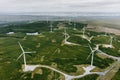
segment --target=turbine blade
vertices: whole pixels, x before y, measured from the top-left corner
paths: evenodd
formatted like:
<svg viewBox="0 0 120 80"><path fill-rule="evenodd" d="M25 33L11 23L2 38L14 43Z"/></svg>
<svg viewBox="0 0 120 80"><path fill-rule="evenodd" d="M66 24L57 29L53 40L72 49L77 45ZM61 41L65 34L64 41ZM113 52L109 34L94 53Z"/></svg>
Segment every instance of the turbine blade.
<svg viewBox="0 0 120 80"><path fill-rule="evenodd" d="M22 51L24 52L24 50L19 41L18 43Z"/></svg>
<svg viewBox="0 0 120 80"><path fill-rule="evenodd" d="M22 53L17 59L16 61L24 54Z"/></svg>
<svg viewBox="0 0 120 80"><path fill-rule="evenodd" d="M24 52L27 53L34 53L32 52Z"/></svg>
<svg viewBox="0 0 120 80"><path fill-rule="evenodd" d="M91 52L93 50L91 46L90 47L90 43L89 45Z"/></svg>
<svg viewBox="0 0 120 80"><path fill-rule="evenodd" d="M87 60L88 60L90 56L93 52L91 52L86 59Z"/></svg>
<svg viewBox="0 0 120 80"><path fill-rule="evenodd" d="M24 52L27 53L36 53L36 51L32 51L30 52Z"/></svg>

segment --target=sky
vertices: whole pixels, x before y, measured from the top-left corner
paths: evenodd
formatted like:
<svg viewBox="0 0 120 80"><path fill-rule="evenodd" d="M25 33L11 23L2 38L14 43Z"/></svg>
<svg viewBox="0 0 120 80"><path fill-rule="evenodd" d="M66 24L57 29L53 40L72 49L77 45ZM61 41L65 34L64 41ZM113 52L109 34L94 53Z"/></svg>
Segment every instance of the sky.
<svg viewBox="0 0 120 80"><path fill-rule="evenodd" d="M120 12L120 0L0 0L0 13L17 13L32 12Z"/></svg>

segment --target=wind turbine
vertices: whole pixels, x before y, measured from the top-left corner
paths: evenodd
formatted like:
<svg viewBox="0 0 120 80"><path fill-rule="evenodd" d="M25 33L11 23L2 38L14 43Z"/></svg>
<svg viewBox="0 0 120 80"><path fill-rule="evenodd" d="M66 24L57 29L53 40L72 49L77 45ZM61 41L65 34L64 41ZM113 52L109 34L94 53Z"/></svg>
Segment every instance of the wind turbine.
<svg viewBox="0 0 120 80"><path fill-rule="evenodd" d="M64 28L64 31L65 43L67 42L66 39L67 39L67 35L66 28Z"/></svg>
<svg viewBox="0 0 120 80"><path fill-rule="evenodd" d="M105 31L104 36L107 36L107 32L105 27L104 29Z"/></svg>
<svg viewBox="0 0 120 80"><path fill-rule="evenodd" d="M114 36L110 35L110 47L112 47L113 37Z"/></svg>
<svg viewBox="0 0 120 80"><path fill-rule="evenodd" d="M91 54L91 67L93 67L94 55L94 54L96 50L93 50L91 46L89 45L91 52L88 56L87 59L90 57Z"/></svg>
<svg viewBox="0 0 120 80"><path fill-rule="evenodd" d="M74 21L74 30L76 30L76 23Z"/></svg>
<svg viewBox="0 0 120 80"><path fill-rule="evenodd" d="M68 20L68 24L71 25L71 18Z"/></svg>
<svg viewBox="0 0 120 80"><path fill-rule="evenodd" d="M107 36L107 32L105 32L104 36Z"/></svg>
<svg viewBox="0 0 120 80"><path fill-rule="evenodd" d="M24 68L26 71L26 58L25 54L27 54L31 53L29 54L34 53L36 52L25 52L21 44L20 43L19 41L18 43L22 51L21 55L17 58L17 60L21 58L23 55L24 63Z"/></svg>
<svg viewBox="0 0 120 80"><path fill-rule="evenodd" d="M76 30L76 23L75 22L77 21L75 21L77 17L77 16L76 12L74 15L75 17L74 22L74 26L73 30Z"/></svg>
<svg viewBox="0 0 120 80"><path fill-rule="evenodd" d="M83 34L83 38L85 38L85 28L84 26L82 30Z"/></svg>

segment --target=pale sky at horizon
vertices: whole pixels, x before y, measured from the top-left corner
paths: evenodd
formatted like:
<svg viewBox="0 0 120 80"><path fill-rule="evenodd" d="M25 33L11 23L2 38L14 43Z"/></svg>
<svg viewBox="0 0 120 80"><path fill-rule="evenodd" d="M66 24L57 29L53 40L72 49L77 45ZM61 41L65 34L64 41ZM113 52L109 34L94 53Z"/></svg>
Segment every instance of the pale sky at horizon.
<svg viewBox="0 0 120 80"><path fill-rule="evenodd" d="M120 12L120 0L0 0L0 12L11 12L15 13L20 12Z"/></svg>

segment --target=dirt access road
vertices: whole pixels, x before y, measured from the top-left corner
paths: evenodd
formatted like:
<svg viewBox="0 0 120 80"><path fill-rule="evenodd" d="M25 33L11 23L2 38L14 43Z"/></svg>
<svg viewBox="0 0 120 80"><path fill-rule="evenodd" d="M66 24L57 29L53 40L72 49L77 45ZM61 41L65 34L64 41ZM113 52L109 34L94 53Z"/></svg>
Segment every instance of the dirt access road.
<svg viewBox="0 0 120 80"><path fill-rule="evenodd" d="M120 67L120 61L116 61L115 63L111 64L110 68L111 67L114 66L106 75L98 77L98 79L96 80L112 80L112 79L115 75L119 69Z"/></svg>

